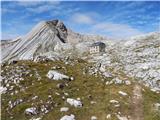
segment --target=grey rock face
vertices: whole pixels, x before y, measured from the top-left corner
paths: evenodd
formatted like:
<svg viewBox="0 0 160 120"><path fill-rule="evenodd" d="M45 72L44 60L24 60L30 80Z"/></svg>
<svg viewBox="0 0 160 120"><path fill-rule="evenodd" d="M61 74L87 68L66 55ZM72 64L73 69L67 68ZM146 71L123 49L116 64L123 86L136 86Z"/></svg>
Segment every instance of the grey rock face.
<svg viewBox="0 0 160 120"><path fill-rule="evenodd" d="M14 44L6 46L6 44L1 45L4 46L6 47L2 47L2 61L14 59L18 59L22 60L23 59L32 59L36 56L40 55L47 52L54 51L56 45L58 44L62 45L67 42L67 30L63 23L57 20L52 20L54 21L50 21L44 22L46 21L41 22L32 29L29 33L24 36L17 39L16 42L11 41L10 44L12 43ZM3 49L4 48L6 49Z"/></svg>

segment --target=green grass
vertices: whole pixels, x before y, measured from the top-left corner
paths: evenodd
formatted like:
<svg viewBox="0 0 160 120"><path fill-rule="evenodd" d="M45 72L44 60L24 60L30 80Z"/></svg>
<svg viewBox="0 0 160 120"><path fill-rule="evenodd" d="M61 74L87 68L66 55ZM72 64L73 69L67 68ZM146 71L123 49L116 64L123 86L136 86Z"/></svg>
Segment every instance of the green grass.
<svg viewBox="0 0 160 120"><path fill-rule="evenodd" d="M151 91L147 88L145 88L143 92L144 104L143 102L144 108L144 116L145 120L160 120L160 111L156 111L153 106L153 104L158 103L160 103L160 94L155 93Z"/></svg>

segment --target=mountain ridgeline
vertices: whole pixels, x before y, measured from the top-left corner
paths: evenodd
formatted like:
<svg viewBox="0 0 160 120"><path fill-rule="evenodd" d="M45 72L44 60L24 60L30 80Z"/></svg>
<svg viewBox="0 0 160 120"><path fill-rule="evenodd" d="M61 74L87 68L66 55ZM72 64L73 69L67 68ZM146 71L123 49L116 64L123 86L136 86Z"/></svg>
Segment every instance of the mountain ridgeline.
<svg viewBox="0 0 160 120"><path fill-rule="evenodd" d="M73 45L77 44L81 42L88 42L100 40L106 40L106 38L104 37L92 35L83 35L79 34L67 29L65 25L61 21L57 20L54 20L50 21L43 21L37 24L30 32L23 36L6 42L6 45L5 42L1 44L2 50L2 61L13 60L22 60L33 59L37 56L40 55L49 54L53 54L53 56L55 51L56 53L59 51L61 52L62 49L72 49Z"/></svg>

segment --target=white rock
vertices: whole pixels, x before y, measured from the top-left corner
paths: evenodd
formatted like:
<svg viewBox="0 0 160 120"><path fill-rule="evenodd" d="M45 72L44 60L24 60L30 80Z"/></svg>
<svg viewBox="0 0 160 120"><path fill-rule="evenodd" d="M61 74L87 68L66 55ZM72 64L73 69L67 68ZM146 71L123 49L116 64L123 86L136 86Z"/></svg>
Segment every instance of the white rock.
<svg viewBox="0 0 160 120"><path fill-rule="evenodd" d="M48 98L52 98L52 95L48 95Z"/></svg>
<svg viewBox="0 0 160 120"><path fill-rule="evenodd" d="M79 101L82 99L78 98L76 99Z"/></svg>
<svg viewBox="0 0 160 120"><path fill-rule="evenodd" d="M32 118L29 120L41 120L43 118Z"/></svg>
<svg viewBox="0 0 160 120"><path fill-rule="evenodd" d="M89 102L92 104L96 104L98 102L94 101Z"/></svg>
<svg viewBox="0 0 160 120"><path fill-rule="evenodd" d="M7 90L7 88L6 87L2 87L1 85L0 90L0 94L5 94Z"/></svg>
<svg viewBox="0 0 160 120"><path fill-rule="evenodd" d="M74 77L70 77L70 80L74 80Z"/></svg>
<svg viewBox="0 0 160 120"><path fill-rule="evenodd" d="M75 120L75 117L72 113L71 115L67 115L63 116L60 120Z"/></svg>
<svg viewBox="0 0 160 120"><path fill-rule="evenodd" d="M125 83L127 85L131 85L131 82L128 80L126 80Z"/></svg>
<svg viewBox="0 0 160 120"><path fill-rule="evenodd" d="M92 116L91 119L92 120L97 120L97 117L96 116Z"/></svg>
<svg viewBox="0 0 160 120"><path fill-rule="evenodd" d="M152 88L151 91L158 93L159 93L160 89L160 88Z"/></svg>
<svg viewBox="0 0 160 120"><path fill-rule="evenodd" d="M115 107L120 107L120 104L116 104L116 105L113 106Z"/></svg>
<svg viewBox="0 0 160 120"><path fill-rule="evenodd" d="M66 112L70 109L67 107L63 107L59 109L61 110L59 111L64 112Z"/></svg>
<svg viewBox="0 0 160 120"><path fill-rule="evenodd" d="M35 107L30 107L32 108L28 108L25 110L25 114L30 115L36 115L37 114L36 109Z"/></svg>
<svg viewBox="0 0 160 120"><path fill-rule="evenodd" d="M38 96L35 96L31 99L34 100L38 98Z"/></svg>
<svg viewBox="0 0 160 120"><path fill-rule="evenodd" d="M155 110L160 110L160 103L155 103L154 106L155 106Z"/></svg>
<svg viewBox="0 0 160 120"><path fill-rule="evenodd" d="M114 100L110 100L110 103L120 103L118 101Z"/></svg>
<svg viewBox="0 0 160 120"><path fill-rule="evenodd" d="M6 87L9 87L10 85L11 84L6 84Z"/></svg>
<svg viewBox="0 0 160 120"><path fill-rule="evenodd" d="M64 93L65 96L69 96L69 94L68 93Z"/></svg>
<svg viewBox="0 0 160 120"><path fill-rule="evenodd" d="M108 85L111 83L108 81L107 80L105 84Z"/></svg>
<svg viewBox="0 0 160 120"><path fill-rule="evenodd" d="M111 118L111 114L107 114L106 118L109 119Z"/></svg>
<svg viewBox="0 0 160 120"><path fill-rule="evenodd" d="M54 70L50 70L47 75L48 78L51 79L56 80L69 79L69 77L58 72Z"/></svg>
<svg viewBox="0 0 160 120"><path fill-rule="evenodd" d="M55 92L55 94L59 96L60 94L61 93Z"/></svg>
<svg viewBox="0 0 160 120"><path fill-rule="evenodd" d="M19 91L15 90L15 94L19 93L17 92Z"/></svg>
<svg viewBox="0 0 160 120"><path fill-rule="evenodd" d="M114 78L113 80L115 84L122 84L124 82L118 78Z"/></svg>
<svg viewBox="0 0 160 120"><path fill-rule="evenodd" d="M118 93L123 96L127 96L127 93L123 92L124 91L119 91Z"/></svg>
<svg viewBox="0 0 160 120"><path fill-rule="evenodd" d="M83 105L81 102L81 101L70 98L67 98L67 103L68 103L73 106L76 107L82 107Z"/></svg>
<svg viewBox="0 0 160 120"><path fill-rule="evenodd" d="M128 120L128 118L123 116L123 117L119 115L117 115L117 118L120 120Z"/></svg>
<svg viewBox="0 0 160 120"><path fill-rule="evenodd" d="M108 72L104 72L103 75L106 77L112 77L112 74Z"/></svg>

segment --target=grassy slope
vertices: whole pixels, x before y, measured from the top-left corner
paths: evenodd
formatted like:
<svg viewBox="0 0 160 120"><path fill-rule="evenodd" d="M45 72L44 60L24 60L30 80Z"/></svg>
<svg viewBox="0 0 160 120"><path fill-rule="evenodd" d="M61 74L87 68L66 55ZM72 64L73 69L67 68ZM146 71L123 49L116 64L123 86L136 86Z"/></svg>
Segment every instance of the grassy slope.
<svg viewBox="0 0 160 120"><path fill-rule="evenodd" d="M159 111L155 111L153 105L155 103L160 103L160 94L155 93L149 90L148 88L144 88L143 95L144 101L143 106L144 104L144 119L147 120L160 120L160 109Z"/></svg>
<svg viewBox="0 0 160 120"><path fill-rule="evenodd" d="M10 120L10 116L5 110L7 106L9 100L15 100L18 98L22 98L26 101L20 104L15 107L10 111L13 116L13 120L28 120L29 118L24 115L24 110L29 107L32 107L31 102L38 106L41 104L39 100L35 100L29 101L33 96L38 95L41 100L45 101L48 99L48 95L52 95L53 99L59 105L43 117L43 120L59 120L63 116L67 114L73 114L76 116L76 120L88 120L94 115L100 120L105 120L107 114L112 114L112 120L116 120L114 113L119 112L125 115L129 115L132 113L131 104L131 97L132 93L133 85L128 86L124 85L111 85L107 86L101 81L102 77L100 76L97 77L88 75L83 75L82 70L85 66L87 66L86 62L77 63L73 66L69 65L66 65L62 62L51 62L40 64L42 63L35 63L27 61L22 61L13 66L15 66L24 64L32 69L36 68L42 78L40 82L36 80L35 76L31 77L26 77L24 82L20 84L29 88L24 92L20 92L16 95L11 96L10 94L3 94L2 97L2 111L2 120ZM62 90L57 88L56 85L59 83L68 81L55 81L49 80L46 76L47 72L55 65L62 66L66 67L67 73L62 69L58 70L68 75L72 75L75 79L74 81L68 82L69 86L67 86ZM147 108L151 107L147 103L148 101L151 105L154 101L158 102L160 95L155 95L147 90L144 94L144 101L145 99L144 105L145 113L144 111L145 116L145 120L152 120L152 114L150 109ZM75 108L67 104L61 97L64 96L64 92L68 93L70 98L81 98L84 105L82 108ZM120 103L120 107L116 108L108 102L112 99L118 100ZM125 97L119 95L118 92L119 90L127 92L129 96ZM69 107L69 111L64 113L65 112L60 112L60 108L65 106ZM96 101L97 103L92 105L89 101ZM87 98L88 94L92 96L92 99ZM57 92L61 94L60 97L54 93ZM110 80L106 78L105 81ZM152 96L153 100L149 97ZM34 85L30 84L34 83ZM159 118L159 116L156 117ZM125 76L120 76L123 77ZM154 119L157 120L159 119Z"/></svg>

